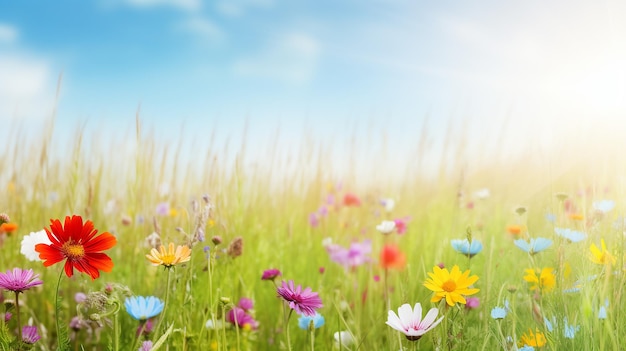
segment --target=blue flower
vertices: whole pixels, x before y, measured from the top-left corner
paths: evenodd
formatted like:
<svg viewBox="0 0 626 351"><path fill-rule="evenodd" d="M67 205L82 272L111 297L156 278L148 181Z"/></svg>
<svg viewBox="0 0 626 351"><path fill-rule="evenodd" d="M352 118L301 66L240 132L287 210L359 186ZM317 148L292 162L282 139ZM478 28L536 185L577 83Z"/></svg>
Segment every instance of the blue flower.
<svg viewBox="0 0 626 351"><path fill-rule="evenodd" d="M312 321L315 329L319 328L323 326L325 322L325 320L323 316L316 312L314 316L309 316L301 315L298 319L298 327L304 330L308 330L311 322Z"/></svg>
<svg viewBox="0 0 626 351"><path fill-rule="evenodd" d="M577 231L567 228L554 228L555 233L560 236L568 240L573 243L581 241L587 238L587 234L583 232Z"/></svg>
<svg viewBox="0 0 626 351"><path fill-rule="evenodd" d="M536 238L531 238L529 243L522 239L514 240L514 244L518 247L531 255L538 253L545 250L552 245L552 240L540 237Z"/></svg>
<svg viewBox="0 0 626 351"><path fill-rule="evenodd" d="M533 351L535 350L534 347L525 345L525 346L522 347L517 350L519 351Z"/></svg>
<svg viewBox="0 0 626 351"><path fill-rule="evenodd" d="M553 326L553 321L555 325L556 323L556 321L554 317L553 316L552 321L548 320L545 316L543 317L544 323L544 324L546 328L549 332L553 332L554 327Z"/></svg>
<svg viewBox="0 0 626 351"><path fill-rule="evenodd" d="M564 334L565 338L572 339L574 339L576 333L580 328L580 326L569 325L568 322L567 317L564 317Z"/></svg>
<svg viewBox="0 0 626 351"><path fill-rule="evenodd" d="M498 306L494 307L491 311L491 317L494 319L504 319L509 311L510 311L509 305L509 301L507 299L504 303L504 308Z"/></svg>
<svg viewBox="0 0 626 351"><path fill-rule="evenodd" d="M157 315L162 312L164 306L164 302L158 298L153 296L144 297L142 296L133 296L126 299L124 304L128 313L136 320L144 321Z"/></svg>
<svg viewBox="0 0 626 351"><path fill-rule="evenodd" d="M467 239L459 240L461 239L456 239L451 241L452 247L458 252L462 254L470 257L470 258L477 254L482 250L483 246L481 242L477 240L472 240L471 243Z"/></svg>
<svg viewBox="0 0 626 351"><path fill-rule="evenodd" d="M607 299L605 299L605 301L604 305L600 306L598 313L598 319L607 319L607 309L609 305L609 300Z"/></svg>
<svg viewBox="0 0 626 351"><path fill-rule="evenodd" d="M595 201L592 205L595 210L604 213L606 213L612 210L615 206L615 202L611 200L603 200L599 201Z"/></svg>

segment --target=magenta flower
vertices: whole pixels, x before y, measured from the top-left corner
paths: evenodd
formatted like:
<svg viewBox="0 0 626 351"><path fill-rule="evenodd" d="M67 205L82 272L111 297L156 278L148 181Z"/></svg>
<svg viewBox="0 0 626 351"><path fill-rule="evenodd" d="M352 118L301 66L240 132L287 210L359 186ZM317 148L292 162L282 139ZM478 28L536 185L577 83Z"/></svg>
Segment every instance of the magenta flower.
<svg viewBox="0 0 626 351"><path fill-rule="evenodd" d="M252 310L254 306L254 304L252 300L244 297L245 298L241 298L238 303L238 307L244 310L245 311Z"/></svg>
<svg viewBox="0 0 626 351"><path fill-rule="evenodd" d="M263 272L261 280L273 280L277 277L282 275L282 273L277 269L268 269Z"/></svg>
<svg viewBox="0 0 626 351"><path fill-rule="evenodd" d="M301 285L295 286L293 280L289 280L288 282L283 281L281 286L277 288L277 293L288 303L290 308L294 310L299 314L313 317L316 313L316 309L323 307L322 301L317 293L312 291L309 287L303 290L302 289Z"/></svg>
<svg viewBox="0 0 626 351"><path fill-rule="evenodd" d="M152 341L148 340L144 341L143 341L138 351L149 351L152 349L153 345Z"/></svg>
<svg viewBox="0 0 626 351"><path fill-rule="evenodd" d="M251 315L247 314L245 310L239 307L235 307L229 311L226 317L227 322L231 323L236 326L240 328L245 328L246 326L254 330L258 329L258 322Z"/></svg>
<svg viewBox="0 0 626 351"><path fill-rule="evenodd" d="M394 219L396 231L398 234L402 234L406 233L407 229L407 226L410 219L409 217L403 217L405 218L400 218Z"/></svg>
<svg viewBox="0 0 626 351"><path fill-rule="evenodd" d="M34 274L33 269L23 270L20 268L13 268L13 271L9 270L5 273L0 273L0 287L18 293L22 292L43 283L39 278L38 280L39 274Z"/></svg>
<svg viewBox="0 0 626 351"><path fill-rule="evenodd" d="M24 326L22 329L22 341L27 344L31 345L36 343L41 337L39 335L37 331L37 327L35 326Z"/></svg>
<svg viewBox="0 0 626 351"><path fill-rule="evenodd" d="M465 308L468 309L475 309L479 307L480 305L480 301L478 297L467 297L466 299L466 303Z"/></svg>
<svg viewBox="0 0 626 351"><path fill-rule="evenodd" d="M348 249L336 244L331 244L326 246L326 249L329 254L331 260L340 264L346 269L359 266L371 261L370 255L372 251L372 245L370 240L366 240L360 243L358 242L353 242Z"/></svg>

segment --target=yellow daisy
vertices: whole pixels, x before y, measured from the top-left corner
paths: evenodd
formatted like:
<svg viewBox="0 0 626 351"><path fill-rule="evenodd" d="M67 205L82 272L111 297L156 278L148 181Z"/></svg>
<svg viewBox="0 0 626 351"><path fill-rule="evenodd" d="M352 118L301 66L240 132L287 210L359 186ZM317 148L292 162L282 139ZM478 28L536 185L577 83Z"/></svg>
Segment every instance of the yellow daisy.
<svg viewBox="0 0 626 351"><path fill-rule="evenodd" d="M428 272L430 278L425 281L423 285L435 293L430 302L438 302L444 298L449 306L453 306L457 303L466 304L465 296L476 294L480 290L476 288L468 288L480 278L476 275L470 276L470 269L462 273L456 264L449 272L446 268L441 268L438 266L433 267L433 272Z"/></svg>
<svg viewBox="0 0 626 351"><path fill-rule="evenodd" d="M188 246L184 245L180 245L175 248L174 243L170 243L167 250L162 244L158 250L154 248L149 252L151 253L146 255L147 259L155 266L162 265L167 268L169 268L177 264L187 262L190 260L191 250Z"/></svg>
<svg viewBox="0 0 626 351"><path fill-rule="evenodd" d="M604 239L601 239L601 245L602 251L594 244L590 245L590 250L592 254L591 261L597 264L615 265L617 259L612 255L610 253L607 249Z"/></svg>
<svg viewBox="0 0 626 351"><path fill-rule="evenodd" d="M552 290L555 286L556 282L556 278L554 273L554 269L546 267L541 270L541 271L533 269L525 269L526 275L522 278L527 282L531 283L530 290L535 290L548 291ZM539 272L539 276L537 276L537 272Z"/></svg>
<svg viewBox="0 0 626 351"><path fill-rule="evenodd" d="M527 346L538 347L543 347L547 341L544 334L537 329L533 333L532 329L528 329L528 333L524 333L521 337L518 343L519 347Z"/></svg>

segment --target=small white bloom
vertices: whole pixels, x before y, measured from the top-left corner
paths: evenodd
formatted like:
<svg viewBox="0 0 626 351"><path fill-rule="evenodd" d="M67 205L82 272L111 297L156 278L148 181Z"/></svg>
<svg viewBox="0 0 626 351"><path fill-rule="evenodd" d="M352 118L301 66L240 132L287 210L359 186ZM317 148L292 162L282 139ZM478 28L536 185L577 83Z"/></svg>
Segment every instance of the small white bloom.
<svg viewBox="0 0 626 351"><path fill-rule="evenodd" d="M395 202L393 199L389 198L385 199L381 199L380 202L387 212L392 212L395 206Z"/></svg>
<svg viewBox="0 0 626 351"><path fill-rule="evenodd" d="M220 330L224 327L223 322L221 319L216 319L215 323L213 320L214 319L208 319L206 323L205 322L205 326L207 329L216 330Z"/></svg>
<svg viewBox="0 0 626 351"><path fill-rule="evenodd" d="M487 198L490 197L490 190L487 188L483 188L478 190L474 193L474 195L475 197L482 200Z"/></svg>
<svg viewBox="0 0 626 351"><path fill-rule="evenodd" d="M333 243L333 242L331 237L327 237L321 241L323 242L322 243L323 247L328 247L332 245Z"/></svg>
<svg viewBox="0 0 626 351"><path fill-rule="evenodd" d="M347 348L353 345L355 341L355 340L351 333L347 331L341 331L339 332L335 332L333 336L334 338L334 343L335 347L340 348Z"/></svg>
<svg viewBox="0 0 626 351"><path fill-rule="evenodd" d="M32 232L24 237L21 243L21 248L20 252L30 261L42 261L39 257L39 253L35 249L36 244L46 244L50 245L51 243L50 239L49 239L45 230L42 230L37 232Z"/></svg>
<svg viewBox="0 0 626 351"><path fill-rule="evenodd" d="M161 197L167 197L170 193L170 186L169 184L164 182L165 183L161 183L158 188L158 195Z"/></svg>
<svg viewBox="0 0 626 351"><path fill-rule="evenodd" d="M398 314L391 310L388 313L388 319L386 323L390 327L403 333L408 340L415 341L427 332L439 324L443 320L443 316L436 320L439 313L438 308L431 308L422 320L422 308L420 303L416 303L413 309L409 304L403 304L398 310Z"/></svg>
<svg viewBox="0 0 626 351"><path fill-rule="evenodd" d="M382 223L377 226L376 227L377 230L383 234L389 234L393 232L396 226L394 221L383 221Z"/></svg>

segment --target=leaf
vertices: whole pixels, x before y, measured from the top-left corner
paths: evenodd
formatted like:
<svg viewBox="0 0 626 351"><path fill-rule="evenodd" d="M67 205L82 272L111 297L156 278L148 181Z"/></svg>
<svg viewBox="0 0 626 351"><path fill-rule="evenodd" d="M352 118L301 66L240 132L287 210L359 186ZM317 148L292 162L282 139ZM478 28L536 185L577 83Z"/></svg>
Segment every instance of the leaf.
<svg viewBox="0 0 626 351"><path fill-rule="evenodd" d="M167 330L157 341L152 347L150 350L151 351L157 351L162 345L168 337L172 332L174 327L173 323Z"/></svg>

